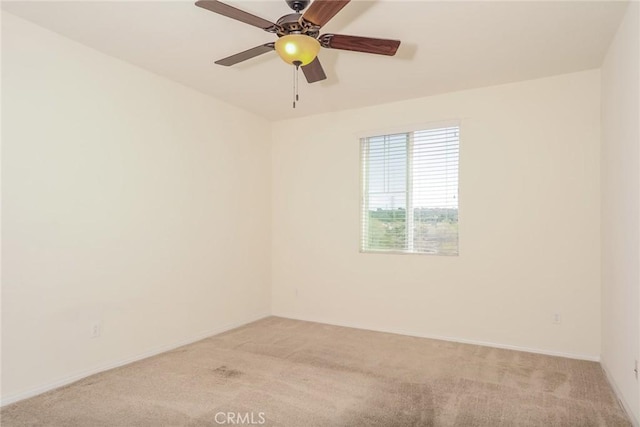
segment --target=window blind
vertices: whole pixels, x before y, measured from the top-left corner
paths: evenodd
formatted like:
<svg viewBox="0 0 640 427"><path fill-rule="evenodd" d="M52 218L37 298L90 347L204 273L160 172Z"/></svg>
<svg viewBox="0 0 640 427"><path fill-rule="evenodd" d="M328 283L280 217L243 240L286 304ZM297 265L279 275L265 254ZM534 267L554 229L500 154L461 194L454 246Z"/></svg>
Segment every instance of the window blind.
<svg viewBox="0 0 640 427"><path fill-rule="evenodd" d="M458 177L459 155L459 126L448 126L410 132L369 137L360 139L362 196L361 205L361 252L394 252L458 255Z"/></svg>

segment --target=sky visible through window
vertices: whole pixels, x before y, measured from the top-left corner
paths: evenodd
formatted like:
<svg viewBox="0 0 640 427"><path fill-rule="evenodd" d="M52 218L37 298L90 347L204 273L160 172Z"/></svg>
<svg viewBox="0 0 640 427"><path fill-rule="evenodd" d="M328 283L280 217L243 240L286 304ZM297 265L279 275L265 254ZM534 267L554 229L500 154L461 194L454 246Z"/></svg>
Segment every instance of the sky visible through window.
<svg viewBox="0 0 640 427"><path fill-rule="evenodd" d="M406 208L407 202L407 169L413 172L411 186L412 204L414 208L458 208L458 169L457 165L458 149L458 126L446 128L420 131L376 137L369 138L369 151L367 175L368 185L368 206L370 210ZM410 168L407 167L409 138L413 138Z"/></svg>

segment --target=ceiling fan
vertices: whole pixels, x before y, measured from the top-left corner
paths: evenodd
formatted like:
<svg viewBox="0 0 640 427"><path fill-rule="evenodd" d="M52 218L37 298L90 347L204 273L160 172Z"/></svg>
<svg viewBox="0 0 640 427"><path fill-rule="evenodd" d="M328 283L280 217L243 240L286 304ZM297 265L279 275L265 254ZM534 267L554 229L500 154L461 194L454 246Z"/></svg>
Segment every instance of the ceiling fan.
<svg viewBox="0 0 640 427"><path fill-rule="evenodd" d="M317 57L320 47L394 56L401 41L336 34L320 34L320 28L329 22L351 0L315 0L304 13L300 13L309 5L310 0L284 0L295 13L284 15L274 23L216 0L198 0L195 5L208 10L262 29L279 37L277 41L264 44L219 60L214 63L225 66L230 66L266 53L275 50L285 62L301 67L308 83L312 83L326 79L325 73Z"/></svg>

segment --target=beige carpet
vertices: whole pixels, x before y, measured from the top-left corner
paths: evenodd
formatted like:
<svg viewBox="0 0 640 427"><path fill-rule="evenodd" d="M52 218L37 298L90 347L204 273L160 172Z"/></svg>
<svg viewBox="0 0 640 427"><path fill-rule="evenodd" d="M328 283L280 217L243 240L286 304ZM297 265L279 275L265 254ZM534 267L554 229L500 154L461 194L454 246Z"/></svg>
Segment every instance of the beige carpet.
<svg viewBox="0 0 640 427"><path fill-rule="evenodd" d="M318 324L272 317L164 354L87 378L68 386L3 408L1 412L1 426L202 426L237 425L239 413L241 425L313 426L630 426L597 363Z"/></svg>

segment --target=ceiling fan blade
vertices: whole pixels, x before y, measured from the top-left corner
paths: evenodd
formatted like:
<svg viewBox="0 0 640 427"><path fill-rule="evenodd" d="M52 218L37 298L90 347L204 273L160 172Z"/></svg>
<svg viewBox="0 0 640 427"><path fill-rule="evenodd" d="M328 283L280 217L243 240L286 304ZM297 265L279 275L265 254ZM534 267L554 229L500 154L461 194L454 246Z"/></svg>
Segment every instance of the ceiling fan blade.
<svg viewBox="0 0 640 427"><path fill-rule="evenodd" d="M320 62L317 56L312 62L306 65L301 67L306 79L308 83L312 83L326 79L326 75Z"/></svg>
<svg viewBox="0 0 640 427"><path fill-rule="evenodd" d="M338 13L342 8L348 4L350 0L314 0L309 7L303 14L303 19L317 26L322 27Z"/></svg>
<svg viewBox="0 0 640 427"><path fill-rule="evenodd" d="M194 4L197 6L222 15L263 29L270 32L275 32L276 26L274 23L241 10L216 0L199 0Z"/></svg>
<svg viewBox="0 0 640 427"><path fill-rule="evenodd" d="M226 66L230 66L244 61L260 55L274 50L274 43L268 43L247 50L239 53L222 59L215 62L215 64Z"/></svg>
<svg viewBox="0 0 640 427"><path fill-rule="evenodd" d="M394 56L401 42L397 40L382 39L344 35L334 34L324 34L318 38L322 46L326 48L338 49L377 54Z"/></svg>

